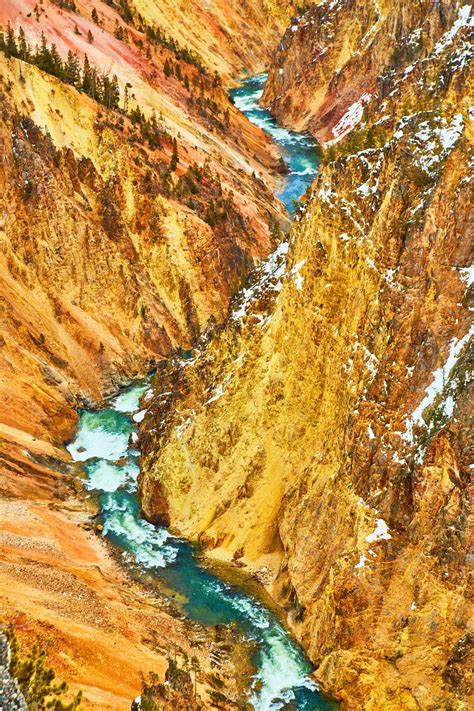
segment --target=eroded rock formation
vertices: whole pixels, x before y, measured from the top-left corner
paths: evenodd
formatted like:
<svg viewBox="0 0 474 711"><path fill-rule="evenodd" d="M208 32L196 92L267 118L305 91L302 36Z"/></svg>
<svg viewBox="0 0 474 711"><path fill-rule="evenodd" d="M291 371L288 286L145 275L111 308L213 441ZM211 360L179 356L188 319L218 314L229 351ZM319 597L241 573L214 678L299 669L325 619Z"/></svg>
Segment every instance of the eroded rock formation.
<svg viewBox="0 0 474 711"><path fill-rule="evenodd" d="M468 562L472 541L472 262L470 163L473 148L468 98L472 82L471 7L462 3L361 3L336 1L314 7L289 30L276 57L266 95L279 118L335 143L326 150L321 170L293 224L286 258L284 245L248 287L223 331L195 353L195 360L159 370L155 382L156 396L143 423L141 438L145 459L141 498L146 516L167 516L176 530L201 541L212 556L235 560L266 580L274 597L286 606L292 626L315 664L317 677L349 710L464 709L472 702L472 580Z"/></svg>
<svg viewBox="0 0 474 711"><path fill-rule="evenodd" d="M110 109L57 77L7 52L0 53L0 314L0 467L2 548L0 583L3 615L11 606L27 614L28 632L19 631L27 642L40 640L73 690L83 688L86 708L127 708L140 688L140 672L164 672L168 644L190 652L197 634L182 626L165 605L158 610L139 585L131 585L93 529L94 506L88 507L74 483L80 471L71 469L63 444L74 432L78 406L96 403L179 347L189 348L209 324L223 322L229 302L249 272L272 248L269 223L276 218L284 224L287 217L271 189L278 184L279 157L266 137L234 108L213 69L220 67L227 77L243 68L259 69L285 19L285 2L280 16L261 29L262 14L277 4L263 3L239 17L239 3L228 7L220 25L232 29L245 18L248 33L262 38L247 64L230 33L226 42L217 22L225 4L214 4L210 15L198 3L185 3L177 14L176 3L102 4L93 22L94 3L12 2L0 6L0 23L5 33L9 22L17 38L21 27L28 44L54 43L63 62L69 51L76 53L81 67L86 53L97 73L116 73L121 95L119 111ZM166 38L147 46L147 34L160 13ZM208 640L204 634L199 654L202 668L209 671ZM173 63L173 74L165 73L165 62ZM175 138L178 162L172 169ZM211 34L221 49L210 47ZM212 53L214 65L204 65Z"/></svg>

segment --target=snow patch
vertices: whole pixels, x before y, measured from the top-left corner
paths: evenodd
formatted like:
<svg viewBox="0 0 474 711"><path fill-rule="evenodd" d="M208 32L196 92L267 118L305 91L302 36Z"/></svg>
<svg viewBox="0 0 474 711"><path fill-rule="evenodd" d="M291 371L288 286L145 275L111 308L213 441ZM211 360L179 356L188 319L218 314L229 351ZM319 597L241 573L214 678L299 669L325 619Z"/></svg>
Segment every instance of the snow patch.
<svg viewBox="0 0 474 711"><path fill-rule="evenodd" d="M474 284L474 265L468 266L470 267L461 268L458 270L461 276L461 279L465 282L467 289Z"/></svg>
<svg viewBox="0 0 474 711"><path fill-rule="evenodd" d="M291 274L294 278L294 283L297 289L301 291L303 286L304 280L300 273L301 267L305 264L306 260L304 259L294 266L291 271Z"/></svg>
<svg viewBox="0 0 474 711"><path fill-rule="evenodd" d="M436 56L440 54L448 45L452 43L457 33L463 27L469 27L473 25L473 18L471 18L471 6L467 4L460 8L457 20L453 24L449 31L445 33L439 42L435 46L433 53Z"/></svg>
<svg viewBox="0 0 474 711"><path fill-rule="evenodd" d="M365 568L365 563L368 562L369 559L365 557L364 553L361 553L359 561L354 567L356 568L354 569L361 569Z"/></svg>
<svg viewBox="0 0 474 711"><path fill-rule="evenodd" d="M242 290L231 316L232 320L241 320L250 314L252 310L252 304L256 304L261 295L267 290L280 291L282 286L282 280L284 276L286 268L286 258L289 247L288 242L281 242L276 249L257 270L255 282L250 286Z"/></svg>
<svg viewBox="0 0 474 711"><path fill-rule="evenodd" d="M469 340L474 334L474 326L472 326L468 333L463 337L459 339L454 339L451 343L448 355L445 363L432 373L432 382L426 391L425 396L411 416L406 419L406 431L403 436L406 441L413 442L413 429L414 425L423 426L424 422L423 417L423 412L434 403L436 399L443 391L450 374L456 364L460 354ZM448 403L448 409L452 406Z"/></svg>
<svg viewBox="0 0 474 711"><path fill-rule="evenodd" d="M364 93L357 101L352 104L337 124L333 127L332 132L334 139L325 145L331 145L338 142L354 129L354 128L361 120L363 115L364 107L370 100L372 95L369 93Z"/></svg>
<svg viewBox="0 0 474 711"><path fill-rule="evenodd" d="M182 439L182 437L185 431L191 423L192 421L191 417L190 417L180 424L180 425L176 426L176 435L178 439Z"/></svg>
<svg viewBox="0 0 474 711"><path fill-rule="evenodd" d="M366 537L366 542L371 543L382 540L387 540L393 538L388 531L389 530L387 525L383 519L376 519L376 528L374 532Z"/></svg>
<svg viewBox="0 0 474 711"><path fill-rule="evenodd" d="M220 399L224 393L224 389L222 384L216 388L213 396L203 404L207 405Z"/></svg>

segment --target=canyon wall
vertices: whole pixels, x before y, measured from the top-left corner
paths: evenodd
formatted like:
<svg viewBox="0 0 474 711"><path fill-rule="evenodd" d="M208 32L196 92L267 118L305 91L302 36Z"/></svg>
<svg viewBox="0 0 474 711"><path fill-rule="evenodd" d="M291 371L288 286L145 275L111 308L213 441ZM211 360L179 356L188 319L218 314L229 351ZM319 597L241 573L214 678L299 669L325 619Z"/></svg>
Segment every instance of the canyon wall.
<svg viewBox="0 0 474 711"><path fill-rule="evenodd" d="M4 319L2 369L14 371L14 376L2 378L2 395L8 407L1 418L6 425L16 428L22 421L22 407L29 433L40 420L43 432L60 435L55 418L60 416L65 403L76 404L75 393L92 400L135 373L143 372L177 345L188 347L210 320L222 321L230 298L238 288L253 264L270 250L268 216L279 211L270 194L253 199L258 183L238 170L232 155L223 155L219 162L203 164L206 140L200 137L201 147L191 148L182 138L179 170L170 184L165 172L170 159L165 145L158 155L129 140L134 135L89 99L31 66L22 67L23 82L17 82L18 61L8 60L2 71L3 109L2 133L4 153L0 170L2 185L2 283ZM211 228L207 211L211 201L221 201L226 214ZM198 178L190 176L192 193L185 182L196 166ZM45 117L44 131L35 123ZM54 141L59 130L63 140Z"/></svg>
<svg viewBox="0 0 474 711"><path fill-rule="evenodd" d="M52 3L43 7L37 23L33 10L11 2L2 8L2 22L8 18L16 30L22 28L30 44L52 41L65 61L67 51L75 51L81 63L85 52L92 67L114 66L122 94L122 113L111 110L50 74L3 53L1 69L2 95L1 156L4 319L4 367L15 369L16 377L2 379L8 408L4 424L15 427L22 421L20 407L25 406L30 433L35 421L42 418L44 430L56 431L55 412L65 399L74 405L74 392L96 400L103 390L146 368L177 345L188 347L210 320L223 321L229 300L255 262L270 252L270 220L284 220L281 206L251 173L261 174L270 188L277 183L267 171L278 166L278 157L265 137L237 112L212 76L202 76L201 70L164 46L145 52L138 31L131 25L127 42L115 36L112 22L124 21L111 7L100 28L83 14L64 11ZM164 73L164 62L176 62L188 84ZM47 398L46 417L37 411L38 381ZM174 173L169 170L174 138L178 143L178 163ZM157 127L150 139L150 126L135 118L134 109ZM91 26L97 35L89 45L84 38ZM194 83L200 80L200 101L195 98ZM211 215L209 204L217 206Z"/></svg>
<svg viewBox="0 0 474 711"><path fill-rule="evenodd" d="M270 27L257 57L236 59L234 37L227 45L217 33L221 53L211 68L194 52L215 53L195 22L198 2L177 10L175 3L146 4L138 17L139 4L100 4L96 22L91 16L96 3L62 3L9 0L0 6L3 51L0 55L0 312L0 471L2 547L1 570L2 619L17 610L26 614L27 628L18 632L28 643L39 640L50 654L52 663L73 690L84 689L86 708L127 708L140 687L140 671L164 672L166 651L173 642L189 653L194 634L125 577L93 530L95 505L88 505L75 482L81 471L72 467L62 444L74 431L79 406L98 403L125 382L142 375L176 348L189 349L209 324L223 322L231 299L253 267L273 249L271 228L276 221L287 224L283 207L272 195L279 182L280 159L267 138L234 108L213 69L220 66L230 75L262 61L283 18ZM63 63L71 51L81 69L86 56L97 77L116 75L121 98L116 109L106 105L53 66L52 44ZM182 16L180 37L158 34L152 15L160 5L165 31L172 32ZM209 640L203 635L201 666L209 671ZM34 64L35 44L50 49L42 55L44 70ZM9 48L8 25L12 27L17 49ZM20 41L20 29L31 49L28 53ZM248 14L248 32L257 32ZM213 8L214 23L223 4ZM236 3L229 28L239 12Z"/></svg>
<svg viewBox="0 0 474 711"><path fill-rule="evenodd" d="M456 18L458 4L449 0L420 0L415 3L380 0L325 0L314 4L306 14L295 18L283 37L275 52L263 98L264 105L268 106L282 124L311 132L322 142L341 139L359 120L372 94L377 95L381 75L389 82L400 68L429 56L439 36L453 24Z"/></svg>
<svg viewBox="0 0 474 711"><path fill-rule="evenodd" d="M288 0L215 0L205 2L198 0L192 0L179 4L172 0L146 2L142 0L133 0L132 5L143 17L160 25L174 36L192 47L202 55L209 66L218 70L224 77L233 78L242 72L253 74L263 71L267 67L269 58L299 3Z"/></svg>
<svg viewBox="0 0 474 711"><path fill-rule="evenodd" d="M142 425L141 440L144 463L141 487L143 511L151 521L169 523L182 534L201 541L210 555L232 561L260 578L287 610L290 623L315 665L317 678L348 710L467 709L472 702L473 634L472 579L472 395L472 193L470 188L473 133L469 107L472 78L471 7L464 3L359 3L340 0L310 9L287 34L283 73L296 110L286 122L308 128L328 142L318 176L294 220L289 241L253 276L224 329L194 352L193 358L160 368L154 382L155 394ZM326 69L328 86L347 87L342 94L326 88L315 60L315 79L310 60L345 45L345 64L330 62ZM273 95L281 66L277 52L265 100ZM306 69L300 83L292 84L300 61ZM281 118L287 111L277 98L271 106ZM328 20L334 21L330 35L322 32ZM309 109L306 124L294 117ZM398 28L390 34L381 17ZM361 31L371 47L363 52ZM312 82L321 89L321 98L311 91Z"/></svg>

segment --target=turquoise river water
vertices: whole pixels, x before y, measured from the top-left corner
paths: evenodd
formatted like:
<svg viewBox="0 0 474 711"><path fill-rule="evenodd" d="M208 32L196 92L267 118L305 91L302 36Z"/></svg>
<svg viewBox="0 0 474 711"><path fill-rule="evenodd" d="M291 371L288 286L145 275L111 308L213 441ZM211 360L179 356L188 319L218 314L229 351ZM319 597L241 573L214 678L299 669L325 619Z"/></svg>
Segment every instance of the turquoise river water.
<svg viewBox="0 0 474 711"><path fill-rule="evenodd" d="M289 169L282 188L277 194L285 205L289 213L293 212L294 204L305 192L316 174L319 160L318 155L317 144L311 136L280 127L268 110L260 106L258 102L262 94L267 74L260 74L248 79L239 87L230 92L236 106L248 117L250 121L264 130L278 146L281 154Z"/></svg>
<svg viewBox="0 0 474 711"><path fill-rule="evenodd" d="M98 494L104 535L121 550L125 563L131 567L149 573L167 590L177 594L183 614L204 625L236 624L245 638L254 641L257 651L255 655L256 674L247 699L257 711L296 709L300 711L333 711L338 707L323 696L310 676L311 666L305 655L274 612L242 590L222 580L207 568L193 546L171 534L167 529L155 527L141 518L137 493L137 480L140 465L136 431L146 408L149 383L143 382L124 390L105 407L96 411L82 410L76 438L68 448L74 460L82 462L87 476L86 486ZM255 123L262 127L280 147L290 170L280 195L289 210L311 181L317 169L317 153L315 145L309 137L279 128L269 113L257 105L266 76L260 75L250 79L232 93L236 105Z"/></svg>

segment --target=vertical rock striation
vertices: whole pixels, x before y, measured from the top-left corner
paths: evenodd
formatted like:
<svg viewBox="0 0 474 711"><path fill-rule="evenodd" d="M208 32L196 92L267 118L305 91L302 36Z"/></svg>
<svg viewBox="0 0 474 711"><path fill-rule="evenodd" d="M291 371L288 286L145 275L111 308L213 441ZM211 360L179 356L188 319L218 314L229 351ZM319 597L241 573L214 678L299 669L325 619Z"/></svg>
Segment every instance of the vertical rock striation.
<svg viewBox="0 0 474 711"><path fill-rule="evenodd" d="M78 407L95 405L130 379L141 376L176 348L189 348L210 324L223 323L230 301L249 273L272 249L271 225L287 222L282 204L272 196L278 181L279 157L262 131L248 122L233 106L222 84L243 69L260 68L285 20L287 3L263 1L241 14L243 3L212 3L210 10L201 2L131 2L109 3L9 0L0 4L0 526L2 533L0 592L4 605L22 611L28 618L27 641L40 640L73 689L84 689L84 706L89 709L127 709L141 687L140 673L165 674L168 645L199 656L204 675L211 671L209 653L212 641L201 629L196 633L170 613L169 605L130 581L95 532L96 503L81 495L80 472L71 465L63 444L73 434ZM116 82L121 96L115 109L97 87ZM247 58L241 50L243 36L262 38L257 51ZM277 6L282 13L262 29L262 17ZM218 27L240 29L235 38ZM88 84L84 80L86 56L89 65ZM242 678L231 668L229 677Z"/></svg>
<svg viewBox="0 0 474 711"><path fill-rule="evenodd" d="M308 12L294 19L281 41L274 55L263 100L282 124L302 130L308 130L324 142L330 140L339 140L361 120L364 108L372 94L380 94L382 80L387 85L400 68L429 56L439 36L453 27L460 4L449 0L421 0L417 2L385 0L324 0L314 4Z"/></svg>
<svg viewBox="0 0 474 711"><path fill-rule="evenodd" d="M247 297L218 336L203 346L195 361L157 373L156 395L141 431L145 460L141 487L144 512L149 518L166 516L183 535L201 540L212 556L235 559L266 581L274 597L286 606L291 624L315 664L317 678L350 710L465 709L472 698L473 639L470 558L472 552L473 360L471 188L472 132L469 110L472 46L469 42L471 7L462 3L368 3L342 2L325 3L311 10L299 22L283 58L284 77L296 70L291 60L303 56L308 67L304 31L320 38L325 14L344 10L347 19L334 27L330 47L323 36L321 51L350 41L349 25L374 38L367 53L352 48L342 70L332 63L332 81L348 87L333 113L313 112L304 84L322 86L311 70L294 86L295 106L311 108L308 125L318 136L335 142L326 151L321 170L293 224L286 261L283 247L245 292ZM383 32L377 12L398 25L397 33ZM385 70L388 53L400 52L394 67ZM268 100L276 81L277 57L266 96ZM366 84L368 58L375 63L370 86ZM350 108L363 93L365 111ZM409 54L413 36L424 51ZM318 16L312 31L304 25ZM287 110L277 101L277 116Z"/></svg>

